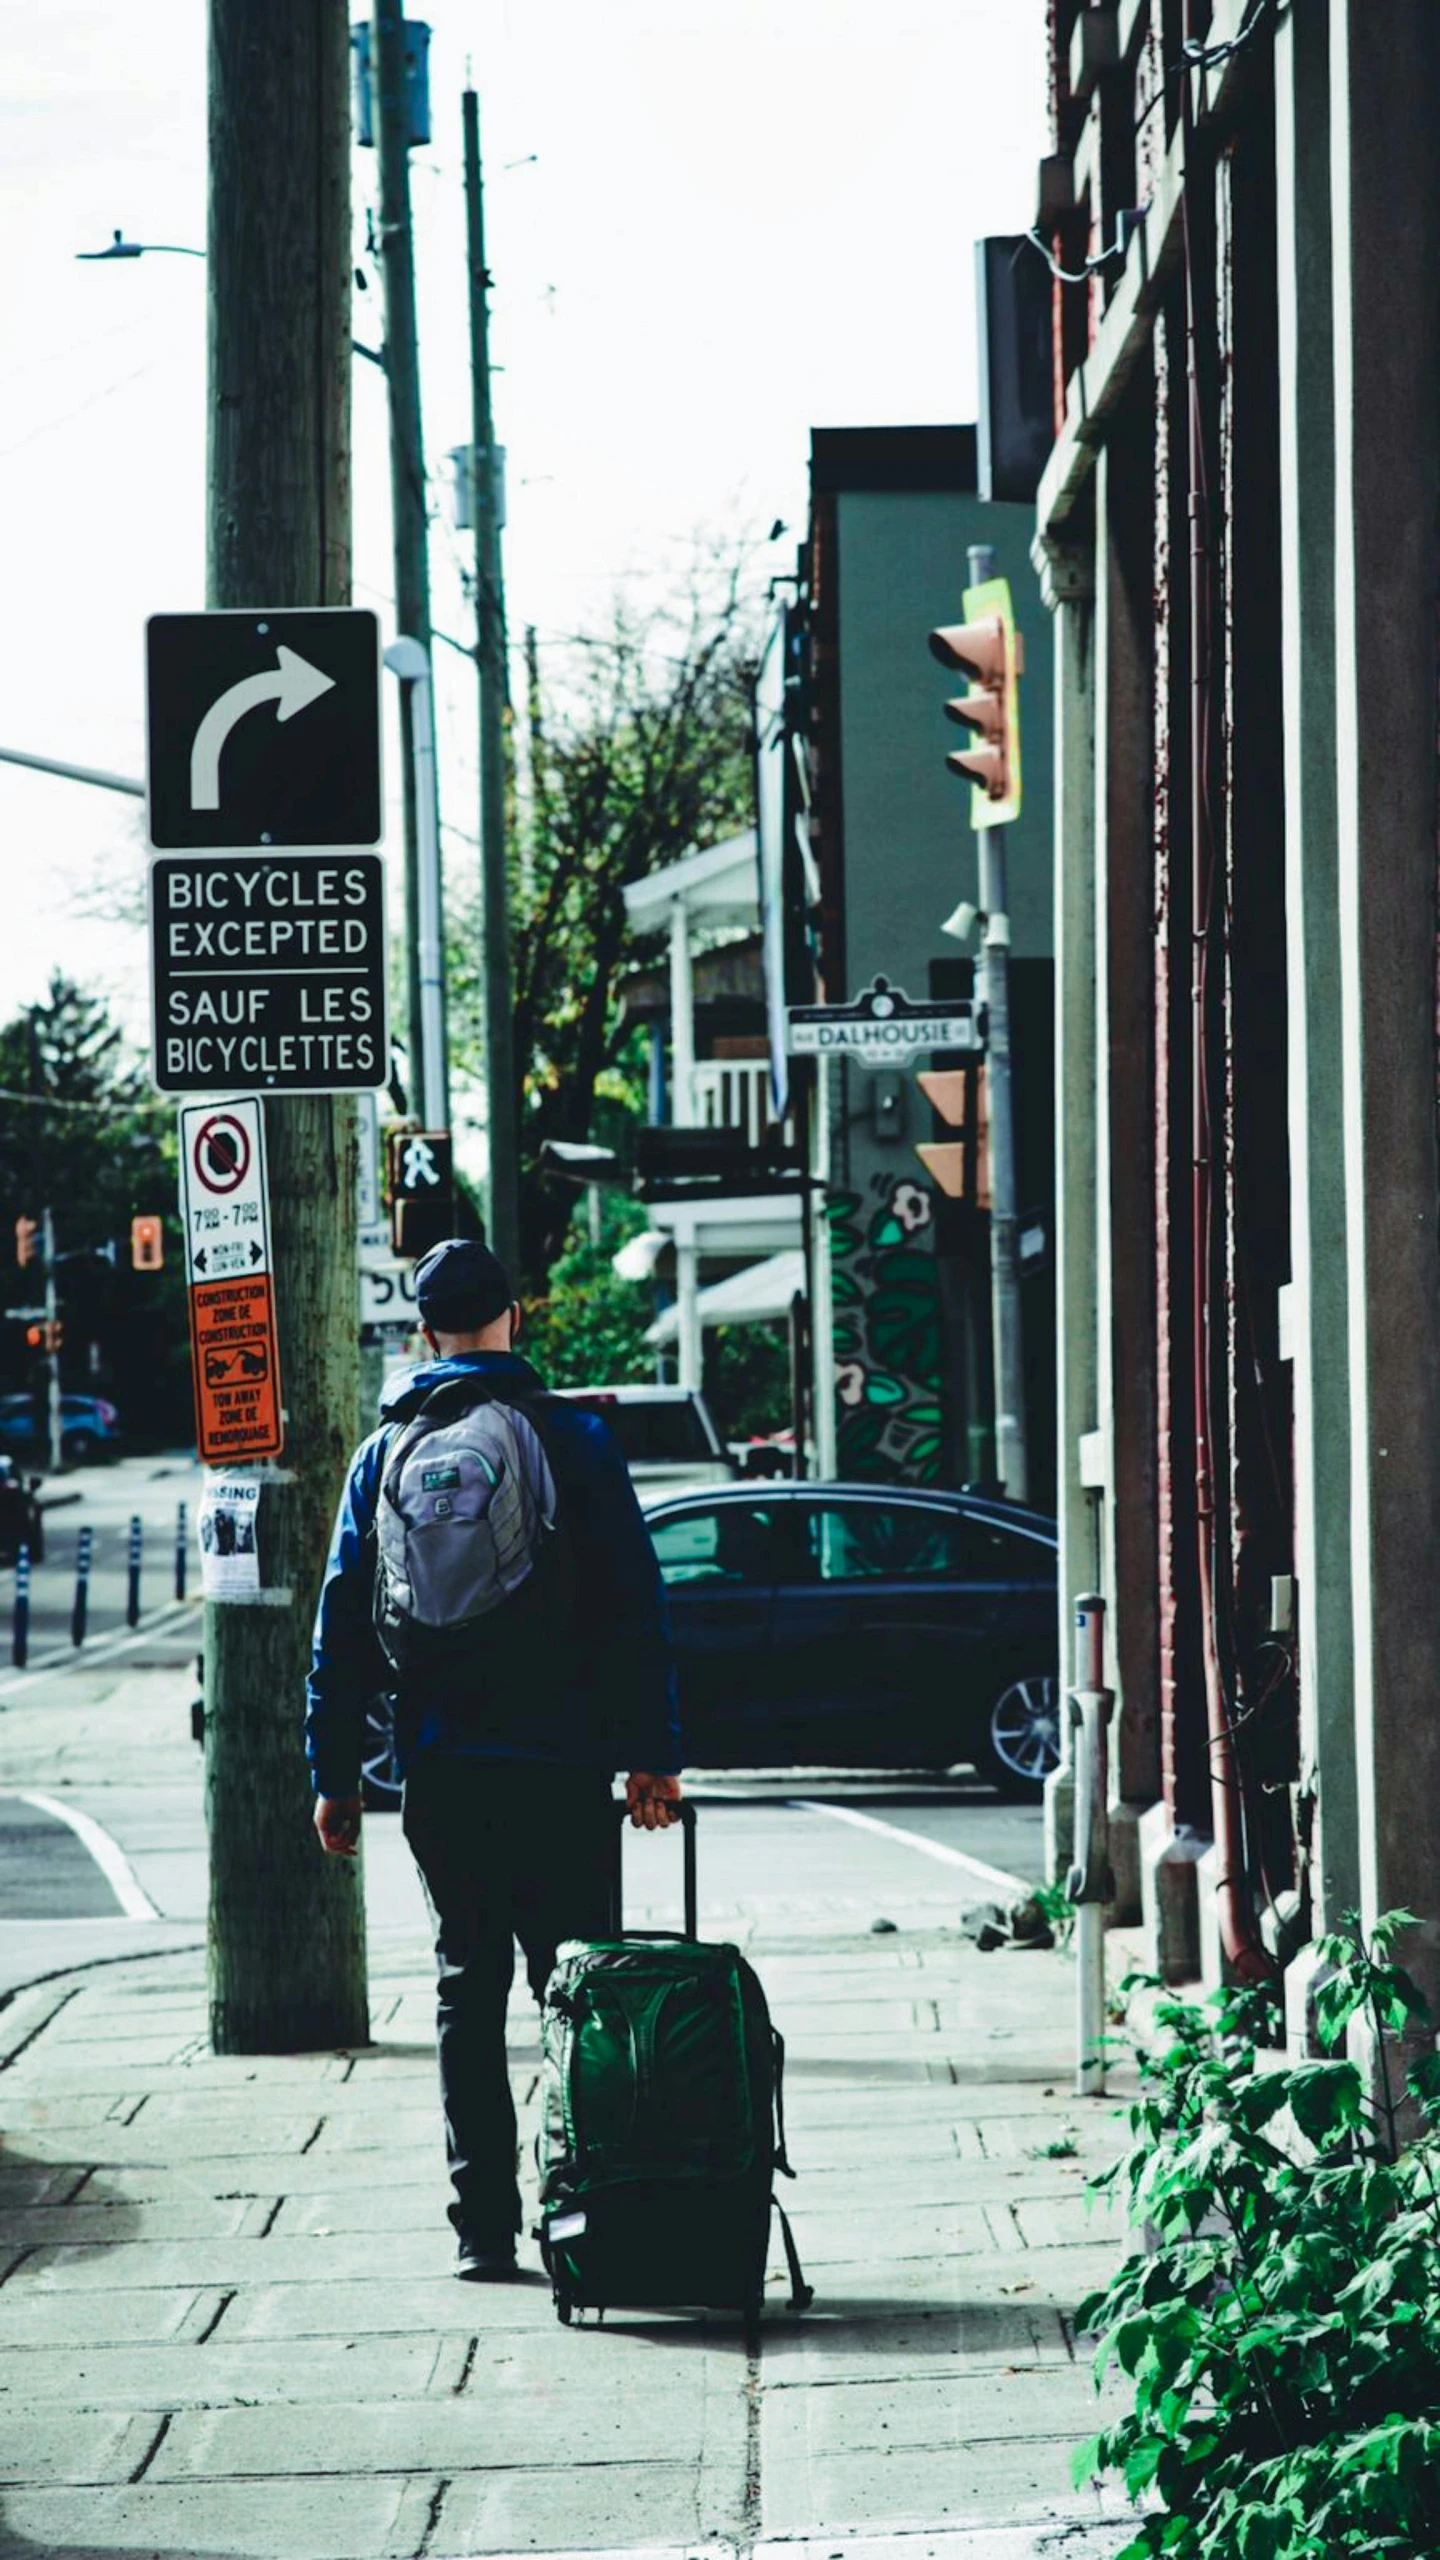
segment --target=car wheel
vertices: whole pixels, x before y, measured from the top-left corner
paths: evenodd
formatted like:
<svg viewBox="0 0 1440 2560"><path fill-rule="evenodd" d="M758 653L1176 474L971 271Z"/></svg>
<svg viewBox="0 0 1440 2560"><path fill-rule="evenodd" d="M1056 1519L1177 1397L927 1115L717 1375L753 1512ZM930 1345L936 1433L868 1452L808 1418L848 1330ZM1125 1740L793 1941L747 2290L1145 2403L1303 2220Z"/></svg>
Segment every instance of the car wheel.
<svg viewBox="0 0 1440 2560"><path fill-rule="evenodd" d="M62 1456L75 1465L86 1465L94 1459L100 1444L94 1435L82 1429L66 1435L62 1443Z"/></svg>
<svg viewBox="0 0 1440 2560"><path fill-rule="evenodd" d="M401 1781L396 1764L393 1724L393 1701L387 1694L372 1697L367 1706L362 1754L361 1792L364 1809L373 1812L387 1811L398 1812L401 1806Z"/></svg>
<svg viewBox="0 0 1440 2560"><path fill-rule="evenodd" d="M984 1772L1003 1795L1013 1800L1036 1801L1042 1796L1044 1781L1060 1761L1060 1685L1055 1674L1035 1674L1012 1682L995 1701L987 1721L984 1738Z"/></svg>

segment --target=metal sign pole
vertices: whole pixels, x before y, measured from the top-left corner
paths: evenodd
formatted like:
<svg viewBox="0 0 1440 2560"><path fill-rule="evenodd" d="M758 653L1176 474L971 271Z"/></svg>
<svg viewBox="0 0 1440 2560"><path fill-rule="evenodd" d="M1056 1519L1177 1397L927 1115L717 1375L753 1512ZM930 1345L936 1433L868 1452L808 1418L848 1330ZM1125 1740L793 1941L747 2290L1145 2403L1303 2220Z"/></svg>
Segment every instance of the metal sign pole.
<svg viewBox="0 0 1440 2560"><path fill-rule="evenodd" d="M991 1201L990 1228L996 1471L1008 1498L1023 1503L1029 1497L1018 1254L1014 1129L1008 998L1009 921L1005 826L978 829L979 906L986 923L980 955L981 994L987 1017L988 1152ZM975 544L967 551L972 588L995 576L993 547Z"/></svg>

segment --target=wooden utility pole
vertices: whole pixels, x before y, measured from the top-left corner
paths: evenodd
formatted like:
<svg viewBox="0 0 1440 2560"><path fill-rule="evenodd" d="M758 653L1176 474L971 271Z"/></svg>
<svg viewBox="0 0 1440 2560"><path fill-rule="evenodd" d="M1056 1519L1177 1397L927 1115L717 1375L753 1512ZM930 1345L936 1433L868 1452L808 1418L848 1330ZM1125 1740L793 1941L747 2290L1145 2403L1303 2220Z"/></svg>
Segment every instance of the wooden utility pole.
<svg viewBox="0 0 1440 2560"><path fill-rule="evenodd" d="M208 1604L205 1623L206 1809L210 1841L211 2038L217 2052L280 2052L368 2041L363 1888L359 1865L325 1857L314 1836L302 1737L303 1696L318 1585L345 1464L358 1428L355 1109L351 1100L320 1095L269 1101L265 1109L287 1442L283 1459L263 1469L257 1534L266 1605ZM348 12L344 0L210 0L209 418L208 603L213 608L340 605L350 601L350 250Z"/></svg>
<svg viewBox="0 0 1440 2560"><path fill-rule="evenodd" d="M488 338L488 275L485 263L482 183L477 94L469 87L462 96L472 374L472 419L479 716L484 1038L489 1150L489 1243L512 1276L519 1259L518 1117L508 902L504 713L507 697L506 635L499 511L499 473L494 441Z"/></svg>
<svg viewBox="0 0 1440 2560"><path fill-rule="evenodd" d="M371 47L372 117L378 168L379 244L385 311L385 364L388 390L396 631L433 655L428 560L428 510L421 409L409 166L410 119L402 0L375 0ZM414 687L402 684L400 709L405 857L406 981L410 1103L416 1108L421 1090L422 1006L420 963L420 838L416 741L413 733Z"/></svg>

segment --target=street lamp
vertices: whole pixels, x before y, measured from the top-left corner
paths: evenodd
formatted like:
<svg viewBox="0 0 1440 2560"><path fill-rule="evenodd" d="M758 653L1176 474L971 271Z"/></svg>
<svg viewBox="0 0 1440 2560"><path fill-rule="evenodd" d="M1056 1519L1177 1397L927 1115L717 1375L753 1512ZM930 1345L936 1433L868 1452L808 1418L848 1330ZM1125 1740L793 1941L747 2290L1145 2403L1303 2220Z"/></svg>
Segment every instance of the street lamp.
<svg viewBox="0 0 1440 2560"><path fill-rule="evenodd" d="M138 258L145 254L179 254L203 259L206 254L204 250L176 244L144 244L126 240L118 227L113 234L111 244L99 251L74 253L79 261L95 261Z"/></svg>

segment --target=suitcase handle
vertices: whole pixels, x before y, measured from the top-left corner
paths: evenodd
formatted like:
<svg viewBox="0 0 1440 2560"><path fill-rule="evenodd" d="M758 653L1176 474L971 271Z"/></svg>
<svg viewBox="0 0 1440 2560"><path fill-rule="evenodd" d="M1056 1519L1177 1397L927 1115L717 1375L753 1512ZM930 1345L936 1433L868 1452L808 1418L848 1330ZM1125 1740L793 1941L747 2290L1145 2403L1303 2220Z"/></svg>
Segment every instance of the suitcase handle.
<svg viewBox="0 0 1440 2560"><path fill-rule="evenodd" d="M628 1802L620 1801L613 1805L616 1821L611 1887L612 1901L611 1917L615 1935L676 1937L691 1941L698 1939L696 1840L696 1808L687 1798L672 1805L672 1814L679 1819L683 1832L684 1876L684 1932L650 1931L626 1933L623 1926L623 1839L630 1812Z"/></svg>

